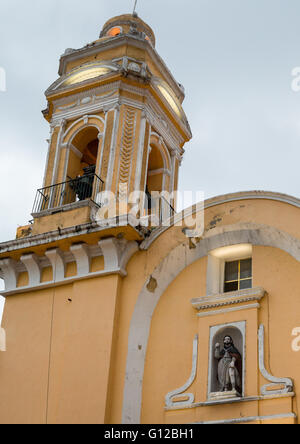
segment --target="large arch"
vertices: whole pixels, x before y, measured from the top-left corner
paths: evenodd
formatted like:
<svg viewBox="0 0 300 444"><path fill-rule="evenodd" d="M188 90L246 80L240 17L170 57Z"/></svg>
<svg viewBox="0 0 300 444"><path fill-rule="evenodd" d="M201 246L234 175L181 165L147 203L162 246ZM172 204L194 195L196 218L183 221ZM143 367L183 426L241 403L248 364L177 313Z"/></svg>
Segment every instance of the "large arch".
<svg viewBox="0 0 300 444"><path fill-rule="evenodd" d="M138 297L130 325L126 370L123 404L123 412L122 423L127 424L133 424L140 423L143 379L148 342L152 317L160 299L168 287L184 269L198 260L208 255L211 250L227 246L242 244L250 244L257 246L275 247L288 253L295 259L300 262L300 241L289 234L273 227L265 225L250 223L242 223L237 225L225 226L215 229L211 232L207 233L194 249L190 249L188 243L176 247L156 268L151 277L157 281L157 289L151 294L148 289L149 280L146 281Z"/></svg>
<svg viewBox="0 0 300 444"><path fill-rule="evenodd" d="M103 134L105 125L105 120L101 117L97 115L89 115L81 118L73 122L66 130L62 137L62 145L65 145L69 143L72 143L73 138L76 137L77 133L82 131L84 128L93 126L94 127L99 131L99 134Z"/></svg>
<svg viewBox="0 0 300 444"><path fill-rule="evenodd" d="M159 134L155 133L156 132L151 132L150 139L150 145L157 147L157 148L161 153L164 163L164 168L166 169L170 169L171 167L171 159L169 151L164 142Z"/></svg>

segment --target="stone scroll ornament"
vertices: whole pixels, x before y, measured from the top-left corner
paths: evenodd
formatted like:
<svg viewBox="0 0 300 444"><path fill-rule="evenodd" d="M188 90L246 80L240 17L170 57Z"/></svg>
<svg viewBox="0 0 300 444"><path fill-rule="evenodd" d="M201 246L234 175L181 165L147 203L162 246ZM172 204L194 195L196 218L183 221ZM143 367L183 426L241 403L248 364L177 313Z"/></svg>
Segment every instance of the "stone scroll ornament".
<svg viewBox="0 0 300 444"><path fill-rule="evenodd" d="M259 365L260 371L262 375L267 381L271 382L271 384L267 384L261 387L261 394L264 396L277 394L275 395L285 394L293 392L293 381L289 378L278 378L274 377L268 373L265 367L265 359L264 361L265 353L265 348L264 344L265 340L265 333L264 326L260 324L258 337L259 343ZM275 390L279 386L284 386L284 388Z"/></svg>
<svg viewBox="0 0 300 444"><path fill-rule="evenodd" d="M193 342L193 349L192 370L191 375L188 381L182 387L171 392L166 395L165 402L167 408L178 407L184 407L189 406L194 403L195 398L193 394L184 392L192 385L195 380L197 371L198 351L198 335L196 335ZM188 398L187 400L183 401L177 401L175 400L181 397Z"/></svg>

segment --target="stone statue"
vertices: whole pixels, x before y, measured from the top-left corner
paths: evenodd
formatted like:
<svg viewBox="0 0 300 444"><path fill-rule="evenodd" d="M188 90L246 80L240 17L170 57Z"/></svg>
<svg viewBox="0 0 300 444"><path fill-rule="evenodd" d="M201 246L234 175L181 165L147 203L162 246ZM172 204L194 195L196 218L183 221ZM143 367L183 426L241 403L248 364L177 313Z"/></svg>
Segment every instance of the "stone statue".
<svg viewBox="0 0 300 444"><path fill-rule="evenodd" d="M241 356L239 352L235 347L232 338L229 336L224 336L224 349L220 350L220 345L218 342L215 346L215 358L219 360L218 367L218 380L221 392L236 392L236 395L242 393L242 360Z"/></svg>

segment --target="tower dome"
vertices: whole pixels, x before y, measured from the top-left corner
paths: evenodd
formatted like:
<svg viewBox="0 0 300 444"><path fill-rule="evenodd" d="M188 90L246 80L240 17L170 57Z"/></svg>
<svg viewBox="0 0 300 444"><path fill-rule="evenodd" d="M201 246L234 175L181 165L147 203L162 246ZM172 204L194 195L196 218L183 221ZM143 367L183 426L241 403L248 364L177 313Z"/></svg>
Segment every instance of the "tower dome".
<svg viewBox="0 0 300 444"><path fill-rule="evenodd" d="M124 35L129 34L138 36L143 37L147 40L155 47L155 36L153 31L150 26L146 24L143 20L139 18L137 14L126 14L114 17L108 20L105 24L100 34L100 38L107 37L116 37L120 35Z"/></svg>

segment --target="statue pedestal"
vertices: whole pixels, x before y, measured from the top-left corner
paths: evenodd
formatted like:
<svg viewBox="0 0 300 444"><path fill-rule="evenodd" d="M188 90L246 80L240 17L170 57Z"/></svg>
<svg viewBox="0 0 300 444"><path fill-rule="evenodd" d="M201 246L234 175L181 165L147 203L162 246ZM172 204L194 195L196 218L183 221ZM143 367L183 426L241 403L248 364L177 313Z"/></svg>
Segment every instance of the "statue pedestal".
<svg viewBox="0 0 300 444"><path fill-rule="evenodd" d="M210 393L209 396L209 400L213 401L228 400L232 399L241 398L241 395L235 390L231 391L223 392L218 392Z"/></svg>

